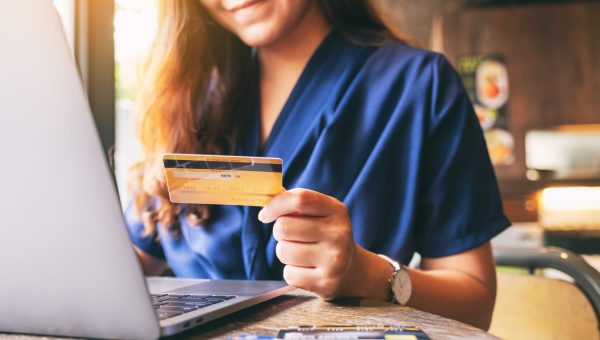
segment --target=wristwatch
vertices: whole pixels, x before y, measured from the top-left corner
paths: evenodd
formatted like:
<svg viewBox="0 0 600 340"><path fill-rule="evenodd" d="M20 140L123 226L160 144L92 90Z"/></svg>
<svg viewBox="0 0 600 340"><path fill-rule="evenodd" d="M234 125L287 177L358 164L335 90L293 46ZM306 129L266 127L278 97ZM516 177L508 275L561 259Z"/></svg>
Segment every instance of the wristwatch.
<svg viewBox="0 0 600 340"><path fill-rule="evenodd" d="M391 276L388 281L388 287L390 294L390 298L393 303L397 303L401 305L405 305L411 297L412 291L412 282L409 274L405 267L400 265L395 261L388 257L384 255L379 256L383 258L393 267L393 272Z"/></svg>

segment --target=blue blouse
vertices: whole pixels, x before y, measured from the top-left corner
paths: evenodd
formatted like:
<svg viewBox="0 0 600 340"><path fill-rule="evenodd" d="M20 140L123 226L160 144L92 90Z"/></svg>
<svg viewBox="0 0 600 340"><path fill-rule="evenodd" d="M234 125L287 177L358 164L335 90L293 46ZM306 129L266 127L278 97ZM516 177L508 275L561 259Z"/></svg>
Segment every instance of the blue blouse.
<svg viewBox="0 0 600 340"><path fill-rule="evenodd" d="M481 130L459 76L442 55L398 43L392 43L378 47L358 45L347 40L338 31L332 31L313 54L276 121L262 150L259 144L259 114L258 105L237 146L237 154L278 157L283 159L283 185L287 188L307 188L335 197L347 206L353 227L355 241L366 249L409 263L415 251L427 258L447 256L468 250L486 242L511 224L503 213L497 184ZM182 277L226 279L282 279L283 266L276 257L272 225L259 222L257 217L260 207L214 206L210 221L199 227L190 227L181 215L181 234L177 237L158 227L159 237L142 237L143 227L130 205L124 212L132 240L141 249L156 257L167 260L176 275Z"/></svg>

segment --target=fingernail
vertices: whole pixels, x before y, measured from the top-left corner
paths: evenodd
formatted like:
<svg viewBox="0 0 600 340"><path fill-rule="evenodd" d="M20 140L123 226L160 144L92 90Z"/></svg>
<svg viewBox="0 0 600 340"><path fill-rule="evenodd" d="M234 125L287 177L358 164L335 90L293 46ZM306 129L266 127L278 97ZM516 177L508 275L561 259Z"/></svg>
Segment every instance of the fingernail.
<svg viewBox="0 0 600 340"><path fill-rule="evenodd" d="M262 222L264 223L263 219L264 217L264 209L261 209L258 214L258 219Z"/></svg>

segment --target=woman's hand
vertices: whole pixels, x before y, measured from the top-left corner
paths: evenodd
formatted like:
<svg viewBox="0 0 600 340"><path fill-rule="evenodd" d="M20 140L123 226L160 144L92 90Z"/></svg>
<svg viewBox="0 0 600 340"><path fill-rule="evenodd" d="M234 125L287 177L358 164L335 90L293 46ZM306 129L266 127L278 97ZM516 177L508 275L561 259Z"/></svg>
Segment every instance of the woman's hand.
<svg viewBox="0 0 600 340"><path fill-rule="evenodd" d="M388 281L392 274L391 266L386 260L356 244L353 240L352 228L346 207L336 199L317 192L304 189L295 189L281 193L273 198L259 214L259 219L266 224L275 221L273 234L277 242L276 254L285 266L283 275L288 284L313 292L322 299L329 300L344 297L362 297L385 301L390 299ZM484 329L489 327L496 291L495 271L490 243L486 242L478 247L452 255L433 259L423 258L422 265L424 270L407 269L411 278L413 290L407 305L468 323Z"/></svg>
<svg viewBox="0 0 600 340"><path fill-rule="evenodd" d="M276 253L280 261L285 264L283 276L287 283L293 286L313 292L323 300L332 300L339 297L350 296L348 280L351 276L352 268L357 252L357 246L353 239L351 222L346 207L343 203L332 197L313 191L305 189L292 189L276 196L262 209L258 216L263 223L275 222L273 230L273 237L277 240Z"/></svg>

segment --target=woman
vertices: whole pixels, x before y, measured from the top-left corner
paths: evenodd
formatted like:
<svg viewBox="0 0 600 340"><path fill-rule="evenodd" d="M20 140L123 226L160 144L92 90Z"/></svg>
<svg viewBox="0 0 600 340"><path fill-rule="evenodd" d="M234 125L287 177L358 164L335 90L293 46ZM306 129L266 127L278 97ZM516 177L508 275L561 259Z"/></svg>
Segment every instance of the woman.
<svg viewBox="0 0 600 340"><path fill-rule="evenodd" d="M159 29L139 106L141 140L146 158L134 168L136 176L131 182L135 202L125 211L130 231L146 274L159 274L168 263L177 276L241 279L284 279L291 285L308 290L325 300L347 297L365 297L382 300L393 298L414 307L485 328L489 326L496 290L495 273L489 240L510 224L503 214L494 175L476 117L456 73L442 56L402 44L382 25L366 2L353 1L239 0L180 0L161 2ZM173 205L169 202L160 158L163 152L253 155L277 157L284 159L284 187L293 188L273 198L262 210L253 207ZM416 251L422 255L421 269L395 268L389 258L407 264ZM392 291L390 283L401 283Z"/></svg>

